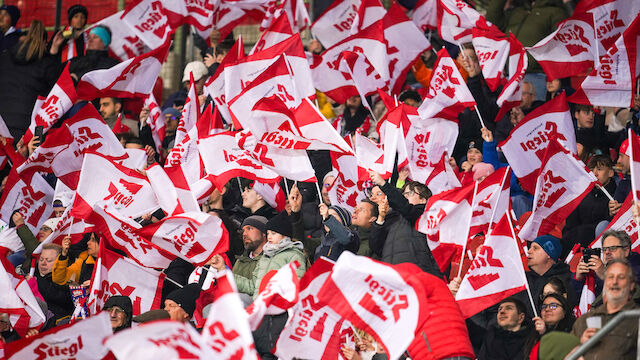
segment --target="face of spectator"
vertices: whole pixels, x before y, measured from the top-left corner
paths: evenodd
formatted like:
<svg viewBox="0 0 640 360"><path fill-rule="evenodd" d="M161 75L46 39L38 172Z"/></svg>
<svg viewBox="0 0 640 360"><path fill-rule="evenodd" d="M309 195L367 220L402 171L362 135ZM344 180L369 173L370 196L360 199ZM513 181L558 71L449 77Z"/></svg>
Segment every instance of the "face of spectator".
<svg viewBox="0 0 640 360"><path fill-rule="evenodd" d="M478 149L474 148L469 148L467 152L467 161L472 165L479 163L483 161L483 156L481 152Z"/></svg>
<svg viewBox="0 0 640 360"><path fill-rule="evenodd" d="M522 107L514 107L510 112L510 121L513 126L517 125L524 117L524 113L521 108Z"/></svg>
<svg viewBox="0 0 640 360"><path fill-rule="evenodd" d="M81 30L85 27L87 19L85 15L81 12L74 14L75 15L71 18L70 25L71 27L77 30Z"/></svg>
<svg viewBox="0 0 640 360"><path fill-rule="evenodd" d="M170 114L166 114L165 117L165 123L166 131L176 131L178 125L179 119Z"/></svg>
<svg viewBox="0 0 640 360"><path fill-rule="evenodd" d="M166 298L165 303L164 310L168 312L171 320L182 322L186 322L189 320L189 316L181 307L181 306L174 301Z"/></svg>
<svg viewBox="0 0 640 360"><path fill-rule="evenodd" d="M88 37L87 49L90 50L105 50L106 47L102 40L98 35L94 34L89 34Z"/></svg>
<svg viewBox="0 0 640 360"><path fill-rule="evenodd" d="M553 81L549 82L546 83L546 87L548 92L550 93L554 93L560 90L561 86L561 81L558 79L554 79Z"/></svg>
<svg viewBox="0 0 640 360"><path fill-rule="evenodd" d="M203 76L202 78L194 82L195 88L197 95L202 95L203 93L203 89L205 82L206 84L207 76Z"/></svg>
<svg viewBox="0 0 640 360"><path fill-rule="evenodd" d="M243 244L245 249L251 252L255 251L260 245L264 244L265 240L264 234L257 228L250 225L246 225L242 228L242 232Z"/></svg>
<svg viewBox="0 0 640 360"><path fill-rule="evenodd" d="M477 75L480 71L480 67L475 51L472 49L464 49L464 53L459 53L456 60L465 70L470 75Z"/></svg>
<svg viewBox="0 0 640 360"><path fill-rule="evenodd" d="M352 216L352 224L361 227L366 228L370 226L371 222L375 221L375 217L371 216L372 205L368 203L364 202L360 202L354 209Z"/></svg>
<svg viewBox="0 0 640 360"><path fill-rule="evenodd" d="M112 307L104 310L109 313L112 329L115 329L125 325L127 318L126 314L124 310L117 306Z"/></svg>
<svg viewBox="0 0 640 360"><path fill-rule="evenodd" d="M110 97L100 98L100 107L99 111L104 120L108 118L116 115L120 112L121 108L121 104L117 103Z"/></svg>
<svg viewBox="0 0 640 360"><path fill-rule="evenodd" d="M327 176L323 184L323 186L321 190L322 198L323 202L327 205L331 204L329 197L328 191L335 179L333 176Z"/></svg>
<svg viewBox="0 0 640 360"><path fill-rule="evenodd" d="M611 235L606 237L603 241L602 255L604 264L608 264L612 260L619 260L626 259L629 255L629 247L622 247L620 240L616 237Z"/></svg>
<svg viewBox="0 0 640 360"><path fill-rule="evenodd" d="M372 189L371 194L369 198L372 201L376 203L378 203L384 200L385 196L384 192L377 186L374 186Z"/></svg>
<svg viewBox="0 0 640 360"><path fill-rule="evenodd" d="M268 242L275 245L276 244L278 244L281 240L285 238L285 236L281 234L271 230L267 230L267 242Z"/></svg>
<svg viewBox="0 0 640 360"><path fill-rule="evenodd" d="M576 118L577 124L579 128L592 128L594 124L594 113L592 109L588 110L581 110L574 113L574 115Z"/></svg>
<svg viewBox="0 0 640 360"><path fill-rule="evenodd" d="M403 192L403 195L408 201L411 205L426 204L427 200L427 199L423 198L415 191L408 186L407 186Z"/></svg>
<svg viewBox="0 0 640 360"><path fill-rule="evenodd" d="M0 29L3 33L7 31L11 26L11 17L7 11L5 10L0 10Z"/></svg>
<svg viewBox="0 0 640 360"><path fill-rule="evenodd" d="M594 174L598 180L602 185L607 185L610 180L614 175L614 173L613 169L607 166L599 164L598 164L592 169L591 169Z"/></svg>
<svg viewBox="0 0 640 360"><path fill-rule="evenodd" d="M546 325L554 325L564 318L565 314L565 309L562 308L562 306L558 300L552 297L549 297L544 300L541 312L541 316Z"/></svg>
<svg viewBox="0 0 640 360"><path fill-rule="evenodd" d="M619 153L618 159L616 164L619 171L625 174L629 173L630 169L630 160L629 156L623 153Z"/></svg>
<svg viewBox="0 0 640 360"><path fill-rule="evenodd" d="M258 204L258 202L263 199L262 198L253 188L246 187L244 191L243 191L241 195L242 197L242 206L246 208L250 209Z"/></svg>
<svg viewBox="0 0 640 360"><path fill-rule="evenodd" d="M520 326L524 320L525 314L523 313L518 313L518 311L515 303L511 302L506 302L501 304L498 308L497 318L497 322L499 326L506 330L513 331L519 330Z"/></svg>
<svg viewBox="0 0 640 360"><path fill-rule="evenodd" d="M550 259L549 255L545 251L540 245L536 243L532 243L528 250L528 255L527 253L528 261L528 267L533 269L539 266L547 264Z"/></svg>
<svg viewBox="0 0 640 360"><path fill-rule="evenodd" d="M98 256L99 248L99 244L94 234L90 234L92 235L87 243L87 248L88 254L94 258Z"/></svg>
<svg viewBox="0 0 640 360"><path fill-rule="evenodd" d="M58 218L62 217L63 214L66 209L67 208L63 207L57 206L59 207L54 207L54 217Z"/></svg>
<svg viewBox="0 0 640 360"><path fill-rule="evenodd" d="M55 249L46 249L42 250L41 254L38 260L38 270L41 276L44 276L52 272L58 253Z"/></svg>
<svg viewBox="0 0 640 360"><path fill-rule="evenodd" d="M416 101L417 100L410 98L408 98L403 101L404 105L405 104L416 108L420 106L420 103Z"/></svg>
<svg viewBox="0 0 640 360"><path fill-rule="evenodd" d="M536 96L535 92L535 88L529 83L523 83L522 86L522 95L520 107L526 109L530 108L535 100Z"/></svg>
<svg viewBox="0 0 640 360"><path fill-rule="evenodd" d="M604 286L603 291L607 301L613 302L619 304L626 302L628 300L631 293L634 288L634 279L631 278L631 274L628 268L624 265L616 262L608 267L605 273Z"/></svg>
<svg viewBox="0 0 640 360"><path fill-rule="evenodd" d="M40 229L37 235L37 238L39 242L41 242L45 240L53 231L53 229L52 229L47 226L43 225Z"/></svg>
<svg viewBox="0 0 640 360"><path fill-rule="evenodd" d="M362 103L360 96L353 96L349 98L348 98L346 102L345 103L346 108L348 108L352 110L357 110L360 106Z"/></svg>

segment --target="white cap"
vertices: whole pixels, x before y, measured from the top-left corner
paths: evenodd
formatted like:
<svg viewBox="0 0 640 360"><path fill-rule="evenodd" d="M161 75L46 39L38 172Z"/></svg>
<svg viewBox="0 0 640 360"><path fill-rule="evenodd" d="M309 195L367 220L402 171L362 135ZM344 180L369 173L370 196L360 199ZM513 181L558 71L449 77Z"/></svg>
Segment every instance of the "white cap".
<svg viewBox="0 0 640 360"><path fill-rule="evenodd" d="M194 81L197 81L208 74L208 70L206 66L203 62L199 61L194 61L187 64L184 70L183 79L182 77L182 82L186 82L190 81L190 73L194 73L193 74Z"/></svg>
<svg viewBox="0 0 640 360"><path fill-rule="evenodd" d="M43 226L49 227L51 230L55 230L55 229L58 224L60 220L60 218L50 218L43 223Z"/></svg>

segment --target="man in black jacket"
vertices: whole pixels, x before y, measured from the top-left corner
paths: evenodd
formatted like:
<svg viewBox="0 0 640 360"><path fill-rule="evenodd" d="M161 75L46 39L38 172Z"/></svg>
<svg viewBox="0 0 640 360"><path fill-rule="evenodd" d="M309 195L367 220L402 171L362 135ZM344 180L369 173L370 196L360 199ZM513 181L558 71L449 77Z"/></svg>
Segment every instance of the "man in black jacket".
<svg viewBox="0 0 640 360"><path fill-rule="evenodd" d="M4 5L0 7L0 51L7 50L17 43L19 39L23 34L18 30L15 27L20 17L20 12L17 6L11 5Z"/></svg>
<svg viewBox="0 0 640 360"><path fill-rule="evenodd" d="M529 271L526 274L530 290L537 307L539 306L538 302L543 291L544 286L552 276L557 276L563 283L567 292L567 300L572 308L576 303L576 297L570 282L571 272L568 264L558 260L562 250L562 247L559 239L550 235L544 235L536 238L530 246L527 254Z"/></svg>
<svg viewBox="0 0 640 360"><path fill-rule="evenodd" d="M509 297L501 301L498 305L497 322L497 326L491 326L484 332L485 336L477 356L479 360L503 360L519 359L523 358L523 346L528 334L533 330L526 318L525 313L525 305L519 300L513 297Z"/></svg>

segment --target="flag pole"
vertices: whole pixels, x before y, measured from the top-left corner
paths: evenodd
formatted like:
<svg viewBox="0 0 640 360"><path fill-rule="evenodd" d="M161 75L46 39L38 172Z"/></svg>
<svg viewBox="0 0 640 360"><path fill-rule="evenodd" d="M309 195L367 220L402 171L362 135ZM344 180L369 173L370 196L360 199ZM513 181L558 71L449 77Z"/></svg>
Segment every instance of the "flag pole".
<svg viewBox="0 0 640 360"><path fill-rule="evenodd" d="M474 181L474 187L472 200L471 205L471 213L469 217L467 235L465 240L464 241L462 252L460 260L458 272L457 277L460 278L461 276L462 268L465 255L466 251L466 246L469 239L470 235L471 222L473 217L473 211L474 207L475 199L477 192L478 181Z"/></svg>
<svg viewBox="0 0 640 360"><path fill-rule="evenodd" d="M289 188L287 183L287 179L283 177L282 179L283 179L284 184L286 192L287 198L288 200L290 193Z"/></svg>
<svg viewBox="0 0 640 360"><path fill-rule="evenodd" d="M163 269L162 271L161 269L161 273L165 274L165 280L166 280L170 282L176 286L180 288L181 288L185 287L176 281L168 277L164 272L167 269Z"/></svg>
<svg viewBox="0 0 640 360"><path fill-rule="evenodd" d="M637 187L634 171L633 172L634 166L634 156L635 148L633 138L633 131L630 127L628 130L628 139L630 152L630 175L632 188L633 200L633 206L636 206L638 204ZM636 231L640 237L640 227L636 227Z"/></svg>
<svg viewBox="0 0 640 360"><path fill-rule="evenodd" d="M319 198L319 204L322 204L322 194L320 188L318 184L319 181L316 176L315 179L316 177L316 181L315 183Z"/></svg>
<svg viewBox="0 0 640 360"><path fill-rule="evenodd" d="M613 197L611 195L603 186L598 183L596 185L605 195L610 201L615 201Z"/></svg>
<svg viewBox="0 0 640 360"><path fill-rule="evenodd" d="M74 218L72 216L71 218L71 223L69 227L68 235L66 236L70 237L71 236L73 223Z"/></svg>
<svg viewBox="0 0 640 360"><path fill-rule="evenodd" d="M240 192L241 195L243 191L241 182L239 177L236 177Z"/></svg>
<svg viewBox="0 0 640 360"><path fill-rule="evenodd" d="M526 273L525 275L525 286L532 309L535 316L535 318L539 316L536 309L528 282L526 278ZM514 241L516 241L518 248L520 248L520 244L513 228L513 223L510 212L509 211L507 212L509 227Z"/></svg>
<svg viewBox="0 0 640 360"><path fill-rule="evenodd" d="M481 115L478 109L477 103L474 107L475 110L478 116L482 127L485 128L486 128L485 124Z"/></svg>

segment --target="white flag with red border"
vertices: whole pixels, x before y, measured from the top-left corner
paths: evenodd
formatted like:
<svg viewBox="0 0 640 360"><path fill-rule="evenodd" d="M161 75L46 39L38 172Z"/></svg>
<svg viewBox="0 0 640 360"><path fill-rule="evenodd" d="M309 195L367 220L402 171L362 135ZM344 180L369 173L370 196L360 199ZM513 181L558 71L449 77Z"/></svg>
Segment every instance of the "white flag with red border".
<svg viewBox="0 0 640 360"><path fill-rule="evenodd" d="M108 47L111 54L112 54L121 61L124 61L149 52L151 49L144 41L137 36L133 34L129 27L129 24L126 23L121 19L124 9L100 20L96 25L103 25L109 28L111 32L111 42ZM84 31L87 35L93 27L89 27Z"/></svg>
<svg viewBox="0 0 640 360"><path fill-rule="evenodd" d="M574 9L574 13L586 13L590 15L594 18L594 27L596 31L596 39L599 47L598 52L601 56L607 52L614 44L619 37L630 25L640 12L640 3L636 1L612 0L582 0L576 4L576 8Z"/></svg>
<svg viewBox="0 0 640 360"><path fill-rule="evenodd" d="M472 29L472 41L475 52L482 71L483 76L488 86L491 91L496 91L503 81L504 77L503 72L509 56L509 38L503 33L494 27L486 26L486 23Z"/></svg>
<svg viewBox="0 0 640 360"><path fill-rule="evenodd" d="M203 89L204 94L210 96L215 104L216 108L228 123L232 119L229 111L227 101L232 99L227 97L225 90L225 79L224 70L228 67L235 65L237 61L245 56L242 36L239 37L224 58L219 64L217 69L213 76L209 77Z"/></svg>
<svg viewBox="0 0 640 360"><path fill-rule="evenodd" d="M162 115L162 111L160 107L152 93L144 100L144 107L149 108L149 114L146 120L147 125L148 124L152 134L152 137L156 146L156 151L160 152L162 147L162 143L166 134L166 128L165 119Z"/></svg>
<svg viewBox="0 0 640 360"><path fill-rule="evenodd" d="M197 202L192 193L188 183L180 167L170 167L162 168L157 163L146 169L147 177L155 193L161 208L170 215L173 215L185 212L194 212L200 210Z"/></svg>
<svg viewBox="0 0 640 360"><path fill-rule="evenodd" d="M584 283L579 301L579 303L575 306L574 311L574 316L579 317L587 313L591 308L591 304L596 300L595 291L595 275L592 271L584 275Z"/></svg>
<svg viewBox="0 0 640 360"><path fill-rule="evenodd" d="M2 192L0 199L0 217L5 223L9 224L13 210L19 210L24 218L26 224L34 235L37 233L44 222L50 217L53 212L52 204L54 199L54 190L41 175L35 173L29 182L23 179L12 169L7 177L7 181Z"/></svg>
<svg viewBox="0 0 640 360"><path fill-rule="evenodd" d="M335 0L322 14L318 15L310 28L315 38L327 49L338 43L351 35L351 28L358 14L358 10L362 0Z"/></svg>
<svg viewBox="0 0 640 360"><path fill-rule="evenodd" d="M500 109L495 119L495 123L499 121L513 108L519 105L522 97L522 84L528 64L528 57L522 45L512 33L509 36L509 73L509 79L505 85L496 102Z"/></svg>
<svg viewBox="0 0 640 360"><path fill-rule="evenodd" d="M437 9L437 26L440 37L444 40L453 44L463 44L472 41L472 30L482 17L475 9L465 2L460 0L437 0L436 11Z"/></svg>
<svg viewBox="0 0 640 360"><path fill-rule="evenodd" d="M359 168L357 159L354 154L344 154L333 152L330 153L333 168L337 172L334 181L328 190L328 194L331 204L343 207L351 212L359 202L367 197L365 193L365 183L360 179L360 175L368 179L368 175L363 168ZM346 140L350 143L350 137L346 136Z"/></svg>
<svg viewBox="0 0 640 360"><path fill-rule="evenodd" d="M39 330L46 320L46 318L37 302L35 297L25 279L16 273L12 264L6 259L7 253L1 254L3 258L0 267L0 284L3 290L0 296L0 311L7 314L11 325L21 337L24 337L29 329L34 329Z"/></svg>
<svg viewBox="0 0 640 360"><path fill-rule="evenodd" d="M173 3L168 1L144 0L136 0L129 3L120 17L128 26L131 33L139 38L151 49L155 49L163 45L170 37L173 30L170 25L165 9L164 5Z"/></svg>
<svg viewBox="0 0 640 360"><path fill-rule="evenodd" d="M251 55L284 41L294 35L291 24L286 14L281 13L262 34L248 55Z"/></svg>
<svg viewBox="0 0 640 360"><path fill-rule="evenodd" d="M481 232L487 234L490 228L498 222L501 216L507 212L509 208L510 196L510 184L511 174L510 167L504 167L499 169L479 182L477 192L474 201L474 205L469 234L473 236Z"/></svg>

